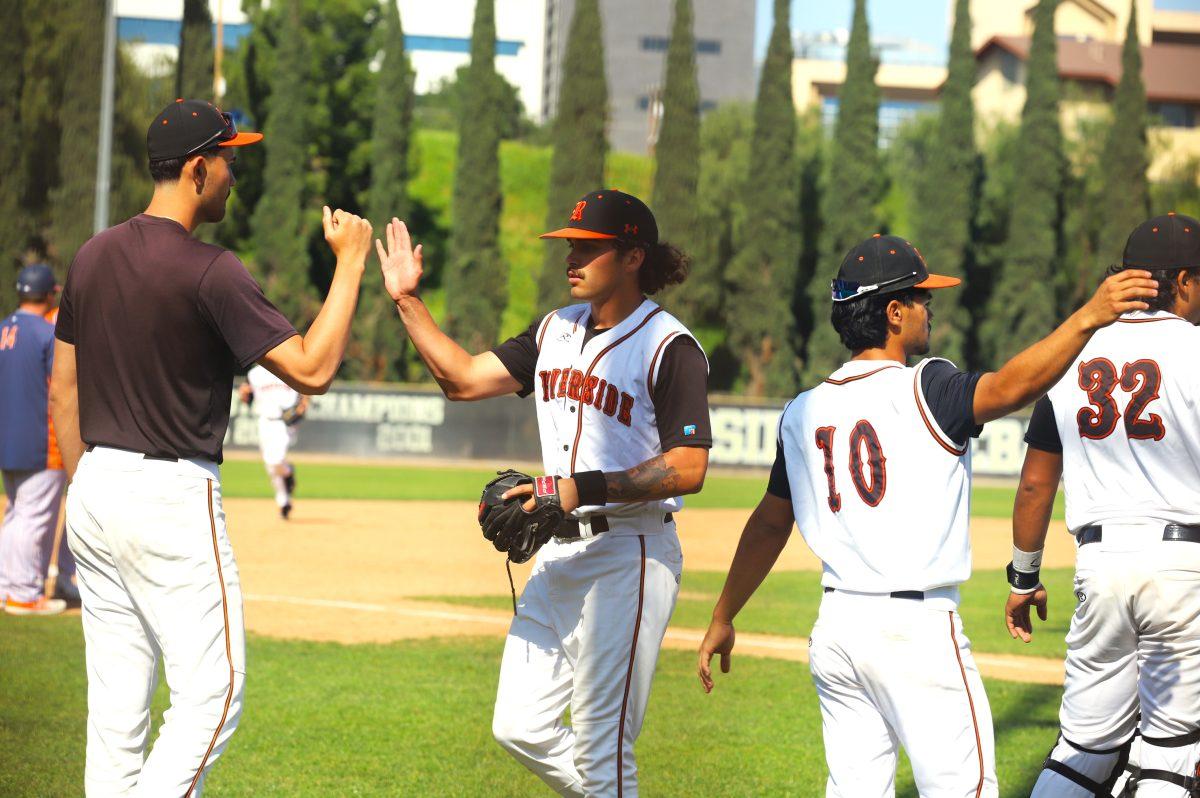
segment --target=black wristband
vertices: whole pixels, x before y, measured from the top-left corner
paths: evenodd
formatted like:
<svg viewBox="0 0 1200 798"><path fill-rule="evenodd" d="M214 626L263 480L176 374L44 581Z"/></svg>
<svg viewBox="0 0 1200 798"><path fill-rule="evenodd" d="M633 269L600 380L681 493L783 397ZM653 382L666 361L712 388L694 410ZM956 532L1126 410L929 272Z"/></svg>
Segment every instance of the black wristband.
<svg viewBox="0 0 1200 798"><path fill-rule="evenodd" d="M1037 588L1040 583L1040 570L1031 572L1024 572L1015 570L1011 561L1006 568L1008 581L1011 587L1020 590L1027 591L1031 591Z"/></svg>
<svg viewBox="0 0 1200 798"><path fill-rule="evenodd" d="M598 470L572 474L570 478L574 481L580 506L603 505L607 503L607 483L603 472Z"/></svg>

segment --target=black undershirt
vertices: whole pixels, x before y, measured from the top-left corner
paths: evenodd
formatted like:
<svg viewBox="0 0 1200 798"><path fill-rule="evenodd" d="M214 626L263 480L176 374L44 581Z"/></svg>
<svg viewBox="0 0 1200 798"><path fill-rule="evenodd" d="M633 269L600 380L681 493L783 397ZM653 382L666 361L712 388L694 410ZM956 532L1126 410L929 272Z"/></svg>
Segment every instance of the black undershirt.
<svg viewBox="0 0 1200 798"><path fill-rule="evenodd" d="M976 387L983 373L960 371L946 360L932 360L921 371L921 390L939 428L953 441L960 446L966 444L969 438L978 437L983 427L975 422L973 405ZM777 453L768 482L767 492L779 498L790 500L791 496L790 484L787 477L785 455L781 444L777 442Z"/></svg>
<svg viewBox="0 0 1200 798"><path fill-rule="evenodd" d="M1056 423L1052 404L1048 396L1044 396L1035 404L1024 440L1031 447L1048 453L1059 454L1063 452L1062 442Z"/></svg>
<svg viewBox="0 0 1200 798"><path fill-rule="evenodd" d="M713 442L707 395L708 365L702 352L691 336L679 335L664 348L652 396L656 422L663 452L681 446L711 448ZM513 378L522 385L517 394L523 398L534 391L537 356L537 331L543 320L539 319L526 330L491 349ZM581 348L593 338L609 333L610 329L597 330L589 316Z"/></svg>

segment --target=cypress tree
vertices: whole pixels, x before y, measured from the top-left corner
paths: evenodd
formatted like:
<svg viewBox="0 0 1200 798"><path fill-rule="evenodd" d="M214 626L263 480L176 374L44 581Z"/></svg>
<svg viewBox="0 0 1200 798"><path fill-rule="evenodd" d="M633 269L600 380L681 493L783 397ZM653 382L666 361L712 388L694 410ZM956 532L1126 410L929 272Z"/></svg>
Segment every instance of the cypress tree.
<svg viewBox="0 0 1200 798"><path fill-rule="evenodd" d="M969 0L956 0L954 26L950 44L948 76L943 88L934 146L915 181L914 243L918 246L931 270L950 276L965 277L974 201L977 159L974 137L974 118L971 94L976 64L970 41ZM964 290L944 291L938 295L931 345L932 351L965 367L966 338L972 323L964 299Z"/></svg>
<svg viewBox="0 0 1200 798"><path fill-rule="evenodd" d="M1147 145L1147 115L1145 87L1141 76L1142 62L1137 31L1137 3L1131 1L1131 11L1122 54L1122 71L1113 102L1113 119L1100 160L1101 173L1104 177L1102 217L1097 267L1093 275L1092 285L1099 281L1107 265L1120 263L1127 234L1148 215L1148 193L1146 171L1148 166Z"/></svg>
<svg viewBox="0 0 1200 798"><path fill-rule="evenodd" d="M67 35L74 0L41 0L37 2L24 2L22 19L25 44L20 72L22 81L19 120L22 133L19 142L22 159L23 196L21 207L28 220L28 230L33 237L43 239L48 236L49 192L58 182L59 155L63 93L66 82L63 72L69 60L71 37Z"/></svg>
<svg viewBox="0 0 1200 798"><path fill-rule="evenodd" d="M309 62L303 31L299 0L285 0L280 4L281 20L269 101L269 112L264 129L266 160L263 176L264 191L253 214L253 228L256 247L255 266L266 293L285 315L301 329L310 321L314 304L309 273L308 231L304 216L306 196L305 181L308 168L309 133L305 123L308 113L305 89Z"/></svg>
<svg viewBox="0 0 1200 798"><path fill-rule="evenodd" d="M25 44L22 16L24 0L13 0L0 5L0 28L7 33L0 41L0 60L16 67L4 70L0 77L0 174L4 175L4 190L0 192L0 314L8 314L16 305L15 281L29 232L29 215L21 206L25 177L21 157L22 134L20 120L20 101L23 75L19 66L22 62Z"/></svg>
<svg viewBox="0 0 1200 798"><path fill-rule="evenodd" d="M750 178L744 182L746 217L737 251L728 268L726 302L729 345L743 364L747 393L754 396L791 394L795 388L796 366L792 338L794 330L791 299L799 257L798 246L799 184L795 160L796 115L791 88L792 51L789 0L775 0L773 29L759 83L750 156Z"/></svg>
<svg viewBox="0 0 1200 798"><path fill-rule="evenodd" d="M608 99L601 19L597 0L579 0L575 7L564 55L557 110L552 127L552 151L546 229L555 229L563 225L575 202L588 192L603 188L605 156L607 151L606 130L608 111ZM538 288L538 313L544 313L561 306L568 300L564 261L564 244L560 241L548 241L545 245L543 265Z"/></svg>
<svg viewBox="0 0 1200 798"><path fill-rule="evenodd" d="M692 0L676 0L672 33L666 61L665 81L662 96L662 120L656 148L656 169L652 200L660 236L694 255L698 239L698 193L700 154L700 98L696 68ZM670 292L665 300L686 318L696 321L702 310L695 300L695 292L687 289L697 284L689 280Z"/></svg>
<svg viewBox="0 0 1200 798"><path fill-rule="evenodd" d="M502 111L499 106L501 88L494 64L496 35L493 0L477 0L471 42L471 61L464 77L463 100L460 113L458 146L452 203L454 222L450 248L449 266L445 279L447 309L445 322L448 333L470 351L482 351L496 342L507 295L507 271L501 259L499 248L499 226L503 200L499 172L499 149Z"/></svg>
<svg viewBox="0 0 1200 798"><path fill-rule="evenodd" d="M367 203L367 216L381 239L386 224L394 216L408 221L410 205L407 188L410 172L410 140L414 97L413 74L404 46L404 35L397 2L384 2L382 27L383 57L376 83L376 100L372 131L371 183ZM361 379L381 380L394 376L396 361L402 361L406 340L396 335L390 298L371 281L363 281L368 284L363 289L354 323L352 371Z"/></svg>
<svg viewBox="0 0 1200 798"><path fill-rule="evenodd" d="M103 37L95 35L104 25L104 5L90 0L71 0L71 12L65 19L60 35L64 37L64 52L70 54L65 63L64 84L60 114L61 134L58 156L60 181L50 192L50 242L59 263L64 266L70 263L79 247L93 234L93 224L103 47Z"/></svg>
<svg viewBox="0 0 1200 798"><path fill-rule="evenodd" d="M1002 363L1051 329L1057 311L1054 287L1059 246L1060 210L1064 166L1063 147L1058 104L1060 91L1057 70L1054 13L1058 0L1040 0L1034 13L1034 30L1027 68L1026 97L1015 151L1018 167L1013 194L1015 199L1009 219L1005 257L988 305L988 317L983 325L983 342L993 367Z"/></svg>
<svg viewBox="0 0 1200 798"><path fill-rule="evenodd" d="M176 73L176 97L189 99L212 99L214 59L212 23L208 0L185 0L184 4Z"/></svg>
<svg viewBox="0 0 1200 798"><path fill-rule="evenodd" d="M857 243L877 230L879 222L876 207L883 191L882 168L878 151L878 123L879 91L874 81L878 63L872 51L864 0L855 0L853 19L846 55L846 77L840 91L838 112L830 148L821 200L823 229L818 264L809 285L809 297L814 325L808 344L804 383L810 385L822 380L845 360L846 352L829 322L830 284L846 252Z"/></svg>

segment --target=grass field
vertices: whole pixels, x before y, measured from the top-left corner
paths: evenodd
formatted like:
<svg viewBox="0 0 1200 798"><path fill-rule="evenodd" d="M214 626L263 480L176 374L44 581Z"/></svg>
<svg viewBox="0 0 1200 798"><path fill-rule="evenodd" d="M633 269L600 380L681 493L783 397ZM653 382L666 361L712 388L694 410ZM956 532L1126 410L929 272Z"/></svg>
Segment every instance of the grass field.
<svg viewBox="0 0 1200 798"><path fill-rule="evenodd" d="M226 754L207 781L207 798L286 796L344 798L351 796L427 796L509 798L547 794L534 777L510 760L490 738L490 710L502 640L469 638L353 646L249 637L245 716ZM720 677L713 695L703 696L694 673L693 653L663 651L646 725L637 747L645 796L822 796L825 774L818 711L806 666L796 663L746 658L736 659L732 675ZM4 699L0 703L0 795L10 798L80 795L86 686L78 618L39 619L33 623L0 616L0 662L5 663ZM1026 796L1056 730L1057 688L989 681L987 687L996 724L999 775L1005 796ZM899 768L898 796L915 796L907 766ZM156 724L165 706L165 686L159 686L154 713Z"/></svg>
<svg viewBox="0 0 1200 798"><path fill-rule="evenodd" d="M303 463L297 468L301 495L308 498L375 500L448 500L477 501L482 485L496 474L494 470L475 468L449 468ZM762 497L767 482L763 477L708 476L702 493L686 498L687 506L699 508L754 508ZM269 498L272 494L261 464L255 460L228 460L221 466L223 494L231 498ZM1014 489L1003 487L975 486L972 497L972 514L977 517L1011 518ZM1056 505L1054 518L1062 519L1062 498L1060 493Z"/></svg>

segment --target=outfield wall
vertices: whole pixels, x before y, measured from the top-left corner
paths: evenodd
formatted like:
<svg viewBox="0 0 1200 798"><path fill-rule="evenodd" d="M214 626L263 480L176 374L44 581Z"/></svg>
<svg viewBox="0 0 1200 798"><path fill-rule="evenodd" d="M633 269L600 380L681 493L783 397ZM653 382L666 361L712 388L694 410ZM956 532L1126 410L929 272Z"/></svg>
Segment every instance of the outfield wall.
<svg viewBox="0 0 1200 798"><path fill-rule="evenodd" d="M503 462L540 460L534 404L511 395L477 403L449 402L436 388L422 386L337 383L325 395L313 397L307 418L300 427L295 451L357 457L427 457L431 459L471 459ZM710 401L714 438L711 463L725 467L769 467L774 460L776 427L784 401L755 402L742 397L712 396ZM1027 418L1008 418L988 423L982 436L973 442L973 471L980 476L1018 476L1024 451L1023 437ZM232 450L257 448L257 422L250 408L239 401L235 391L231 411L231 423L224 445Z"/></svg>

